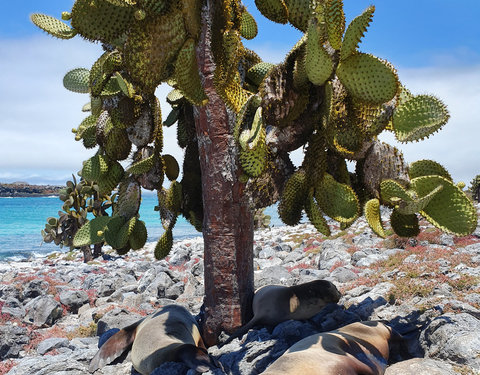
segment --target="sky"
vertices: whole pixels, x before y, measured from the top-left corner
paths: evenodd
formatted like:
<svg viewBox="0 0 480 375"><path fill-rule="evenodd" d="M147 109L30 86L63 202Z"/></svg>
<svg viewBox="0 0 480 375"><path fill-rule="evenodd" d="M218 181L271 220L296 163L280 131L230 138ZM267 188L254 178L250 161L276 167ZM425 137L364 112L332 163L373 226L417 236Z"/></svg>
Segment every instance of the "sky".
<svg viewBox="0 0 480 375"><path fill-rule="evenodd" d="M445 166L456 181L464 181L468 186L473 177L480 173L480 154L478 144L480 140L480 29L478 23L480 4L479 0L463 0L455 2L444 0L405 0L401 1L373 0L344 0L347 24L370 4L376 5L374 18L360 46L360 50L388 60L397 68L401 82L414 94L434 94L448 106L451 116L450 120L441 131L419 143L397 144L392 133L382 135L381 139L401 149L407 162L423 159L433 159ZM80 67L90 68L101 53L101 46L84 41L79 35L69 40L60 40L50 36L34 26L29 19L31 13L42 13L61 18L61 12L71 10L74 0L23 0L11 1L1 0L0 5L0 182L24 181L31 183L62 184L81 168L82 162L93 154L93 150L85 150L80 142L75 141L71 129L77 127L87 114L81 111L82 106L89 101L88 95L73 93L63 88L62 79L67 71ZM302 35L291 26L274 24L257 11L254 0L243 1L258 23L259 34L254 40L245 42L246 46L255 50L265 61L279 63ZM175 130L173 126L165 132L165 153L172 154L181 160L182 152L176 145ZM164 85L155 91L162 104L163 116L167 116L170 108L163 99L170 89ZM294 161L300 162L300 151L294 154Z"/></svg>

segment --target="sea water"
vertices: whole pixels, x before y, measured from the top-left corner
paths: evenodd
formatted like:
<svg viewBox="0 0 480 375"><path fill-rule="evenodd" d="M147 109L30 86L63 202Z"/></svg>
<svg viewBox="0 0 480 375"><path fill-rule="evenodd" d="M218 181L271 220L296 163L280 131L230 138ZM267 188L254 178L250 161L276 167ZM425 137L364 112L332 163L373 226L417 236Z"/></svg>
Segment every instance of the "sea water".
<svg viewBox="0 0 480 375"><path fill-rule="evenodd" d="M0 260L27 258L38 255L44 255L56 251L68 251L69 247L61 249L53 243L43 243L41 233L48 217L58 217L58 212L62 210L62 201L56 196L50 197L28 197L0 198ZM158 203L156 195L151 193L143 194L140 212L140 217L146 224L148 231L148 241L157 241L164 231L160 221L159 213L153 209ZM184 239L202 235L180 215L173 230L174 239ZM270 207L264 212L272 217L271 225L282 225L274 207Z"/></svg>

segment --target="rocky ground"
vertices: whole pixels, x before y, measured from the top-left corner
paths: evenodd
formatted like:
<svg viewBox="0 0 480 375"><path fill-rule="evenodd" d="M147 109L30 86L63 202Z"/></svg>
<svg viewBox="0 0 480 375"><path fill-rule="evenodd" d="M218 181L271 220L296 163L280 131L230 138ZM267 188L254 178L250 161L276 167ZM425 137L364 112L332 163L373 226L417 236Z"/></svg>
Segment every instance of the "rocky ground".
<svg viewBox="0 0 480 375"><path fill-rule="evenodd" d="M342 232L338 227L329 238L324 238L309 225L303 224L293 227L275 227L255 233L255 287L271 284L292 285L322 278L332 281L344 295L339 303L330 305L309 321L288 321L277 326L272 332L260 327L220 348L212 347L209 351L224 367L206 374L252 375L261 373L293 343L316 332L332 330L354 321L384 319L405 336L409 354L393 348L387 375L414 375L480 374L480 226L472 236L460 238L445 234L425 223L421 235L415 239L402 239L394 235L382 239L375 236L361 217L354 225ZM39 374L86 375L89 361L97 351L98 336L112 328L125 326L163 305L177 303L185 306L195 315L202 305L203 277L202 240L197 238L176 242L170 257L161 261L153 261L153 243L126 257L108 256L85 265L76 254L56 254L23 262L0 263L0 374L19 375ZM96 374L136 374L127 358L96 372ZM154 375L193 375L193 371L177 363L169 363L154 371Z"/></svg>

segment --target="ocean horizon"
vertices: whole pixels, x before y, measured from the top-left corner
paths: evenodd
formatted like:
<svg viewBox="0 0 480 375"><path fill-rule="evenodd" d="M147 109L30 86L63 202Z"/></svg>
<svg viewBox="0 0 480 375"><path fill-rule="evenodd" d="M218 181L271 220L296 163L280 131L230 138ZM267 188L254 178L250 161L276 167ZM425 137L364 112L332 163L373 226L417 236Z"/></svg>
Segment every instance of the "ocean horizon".
<svg viewBox="0 0 480 375"><path fill-rule="evenodd" d="M42 197L0 197L0 261L26 259L38 256L44 256L53 252L67 252L71 249L67 247L62 248L52 243L44 243L40 232L44 228L47 217L58 217L58 212L62 210L62 201L56 196L44 196ZM157 241L164 231L158 213L154 208L158 204L156 194L147 193L142 195L142 202L140 210L140 217L146 224L148 233L147 243ZM184 217L180 215L173 230L174 240L178 240L202 236ZM277 226L284 225L278 217L276 206L272 206L265 209L265 214L271 215L271 225Z"/></svg>

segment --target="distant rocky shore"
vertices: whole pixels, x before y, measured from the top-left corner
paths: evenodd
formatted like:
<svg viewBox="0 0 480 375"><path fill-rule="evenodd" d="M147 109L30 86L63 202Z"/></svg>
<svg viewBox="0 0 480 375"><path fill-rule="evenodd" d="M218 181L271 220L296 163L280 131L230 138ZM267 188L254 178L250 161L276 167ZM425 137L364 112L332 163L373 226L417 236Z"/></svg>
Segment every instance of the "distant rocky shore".
<svg viewBox="0 0 480 375"><path fill-rule="evenodd" d="M27 183L21 182L15 182L13 183L0 183L0 197L32 197L45 196L58 195L59 191L62 187L61 186L47 185L32 185Z"/></svg>
<svg viewBox="0 0 480 375"><path fill-rule="evenodd" d="M472 236L460 238L445 234L423 222L422 233L418 238L406 240L393 235L383 240L372 233L362 217L348 230L335 229L330 237L324 239L311 225L303 224L293 227L276 227L256 232L254 250L255 284L257 288L269 284L293 285L319 279L331 280L344 295L338 304L331 304L309 321L288 321L280 324L271 332L260 326L221 348L211 347L208 352L221 363L224 368L210 371L206 375L259 375L293 343L313 333L331 330L356 321L384 319L406 338L408 353L392 348L391 363L385 375L480 375L480 226ZM203 294L203 241L200 237L176 242L169 257L161 261L154 261L152 242L140 250L121 257L112 252L101 259L85 264L78 253L60 253L23 262L0 262L0 374L16 375L45 374L80 375L88 374L88 363L97 351L98 336L112 328L126 326L163 305L175 303L183 305L195 315L199 313ZM127 357L96 371L95 375L137 375ZM153 375L194 375L193 371L178 363L167 363L154 371Z"/></svg>

